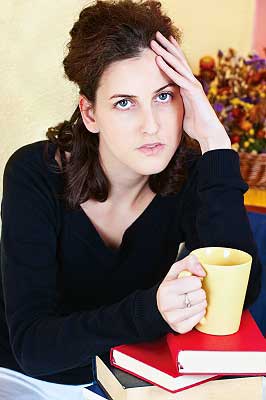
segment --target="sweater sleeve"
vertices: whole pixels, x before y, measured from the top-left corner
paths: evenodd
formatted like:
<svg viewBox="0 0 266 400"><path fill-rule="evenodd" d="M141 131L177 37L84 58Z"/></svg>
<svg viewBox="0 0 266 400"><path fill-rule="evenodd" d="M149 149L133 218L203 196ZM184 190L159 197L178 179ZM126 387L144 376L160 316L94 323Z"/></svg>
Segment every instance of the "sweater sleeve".
<svg viewBox="0 0 266 400"><path fill-rule="evenodd" d="M57 246L60 212L58 203L52 186L42 168L38 168L29 158L27 152L19 150L10 159L5 169L4 175L3 198L1 211L2 223L2 231L1 248L3 288L6 316L12 350L17 361L24 372L32 376L50 375L66 370L87 365L89 357L108 351L113 346L147 340L151 340L171 330L158 311L156 300L157 285L148 289L135 291L117 303L91 310L78 311L67 315L58 315L57 311Z"/></svg>
<svg viewBox="0 0 266 400"><path fill-rule="evenodd" d="M261 265L258 256L257 248L253 236L244 204L244 193L248 190L248 186L242 178L240 170L239 156L234 150L228 149L218 149L205 152L194 164L184 192L182 227L186 248L190 251L200 247L215 246L221 246L235 248L248 252L253 258L250 276L244 306L245 308L252 304L259 294L261 283Z"/></svg>

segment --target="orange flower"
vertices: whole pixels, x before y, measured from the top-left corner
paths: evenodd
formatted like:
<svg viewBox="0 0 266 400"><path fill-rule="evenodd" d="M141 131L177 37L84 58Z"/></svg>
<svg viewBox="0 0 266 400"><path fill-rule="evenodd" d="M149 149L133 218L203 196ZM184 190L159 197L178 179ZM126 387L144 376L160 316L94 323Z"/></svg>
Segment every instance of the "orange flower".
<svg viewBox="0 0 266 400"><path fill-rule="evenodd" d="M249 121L245 119L242 119L239 124L240 128L244 130L245 131L249 131L252 127L252 123Z"/></svg>

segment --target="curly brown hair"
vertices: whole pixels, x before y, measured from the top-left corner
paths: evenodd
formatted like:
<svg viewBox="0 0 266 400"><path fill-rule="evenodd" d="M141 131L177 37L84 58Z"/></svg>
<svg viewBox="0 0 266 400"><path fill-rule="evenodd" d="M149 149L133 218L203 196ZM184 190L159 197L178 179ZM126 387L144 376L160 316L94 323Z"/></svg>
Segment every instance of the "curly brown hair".
<svg viewBox="0 0 266 400"><path fill-rule="evenodd" d="M181 38L181 31L174 26L170 18L163 13L160 2L152 0L142 1L125 0L111 1L96 0L95 4L88 6L81 11L79 18L74 24L70 32L71 39L67 46L69 51L63 61L65 73L68 79L78 85L80 94L85 96L94 105L100 79L105 69L114 62L137 57L146 48L150 48L150 41L155 38L155 34L158 30L166 37L173 36L180 44ZM66 151L71 153L70 160L63 162L64 186L64 196L67 203L71 208L75 208L90 198L102 202L106 201L110 188L110 183L101 166L98 155L99 138L98 134L90 134L85 126L78 106L69 121L65 121L52 128L48 128L47 138L58 146L62 157ZM151 190L162 195L167 195L175 193L179 190L187 176L187 160L200 152L198 143L183 132L181 141L179 146L166 168L159 173L150 175L148 180Z"/></svg>

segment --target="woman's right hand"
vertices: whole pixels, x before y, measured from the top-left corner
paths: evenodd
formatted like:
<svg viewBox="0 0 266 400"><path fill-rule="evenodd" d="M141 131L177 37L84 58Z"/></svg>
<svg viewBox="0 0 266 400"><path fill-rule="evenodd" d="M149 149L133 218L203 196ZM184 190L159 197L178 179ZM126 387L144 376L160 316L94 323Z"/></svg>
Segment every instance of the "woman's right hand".
<svg viewBox="0 0 266 400"><path fill-rule="evenodd" d="M200 278L207 275L195 255L191 254L181 260L174 263L171 267L168 273L157 290L157 304L159 311L164 319L173 330L179 333L185 333L191 330L203 317L206 311L207 302L206 301L206 294L202 287L202 283ZM189 271L194 275L189 276L185 276L178 278L179 274L184 270ZM189 299L191 306L187 307L185 302L186 298L185 294L187 294L187 298Z"/></svg>

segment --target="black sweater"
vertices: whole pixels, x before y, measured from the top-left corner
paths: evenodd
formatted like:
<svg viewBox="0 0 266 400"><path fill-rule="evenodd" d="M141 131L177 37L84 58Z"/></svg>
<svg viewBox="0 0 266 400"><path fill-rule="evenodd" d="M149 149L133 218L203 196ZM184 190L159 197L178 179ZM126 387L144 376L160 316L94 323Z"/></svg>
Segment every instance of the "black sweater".
<svg viewBox="0 0 266 400"><path fill-rule="evenodd" d="M0 294L0 366L15 369L34 377L60 383L82 384L90 381L92 356L106 352L114 345L151 340L171 331L157 309L156 300L157 288L176 258L179 244L185 241L188 250L206 246L225 246L245 250L253 256L252 270L249 282L245 306L253 302L259 293L261 267L243 202L243 193L249 188L241 178L238 153L230 149L211 150L195 159L190 165L189 178L178 193L170 196L157 195L139 217L127 228L119 250L113 250L106 246L90 220L82 209L69 210L58 195L62 190L62 176L55 172L55 145L49 143L48 163L43 154L45 140L22 147L12 155L5 168L1 215L2 221L1 254L2 290Z"/></svg>

